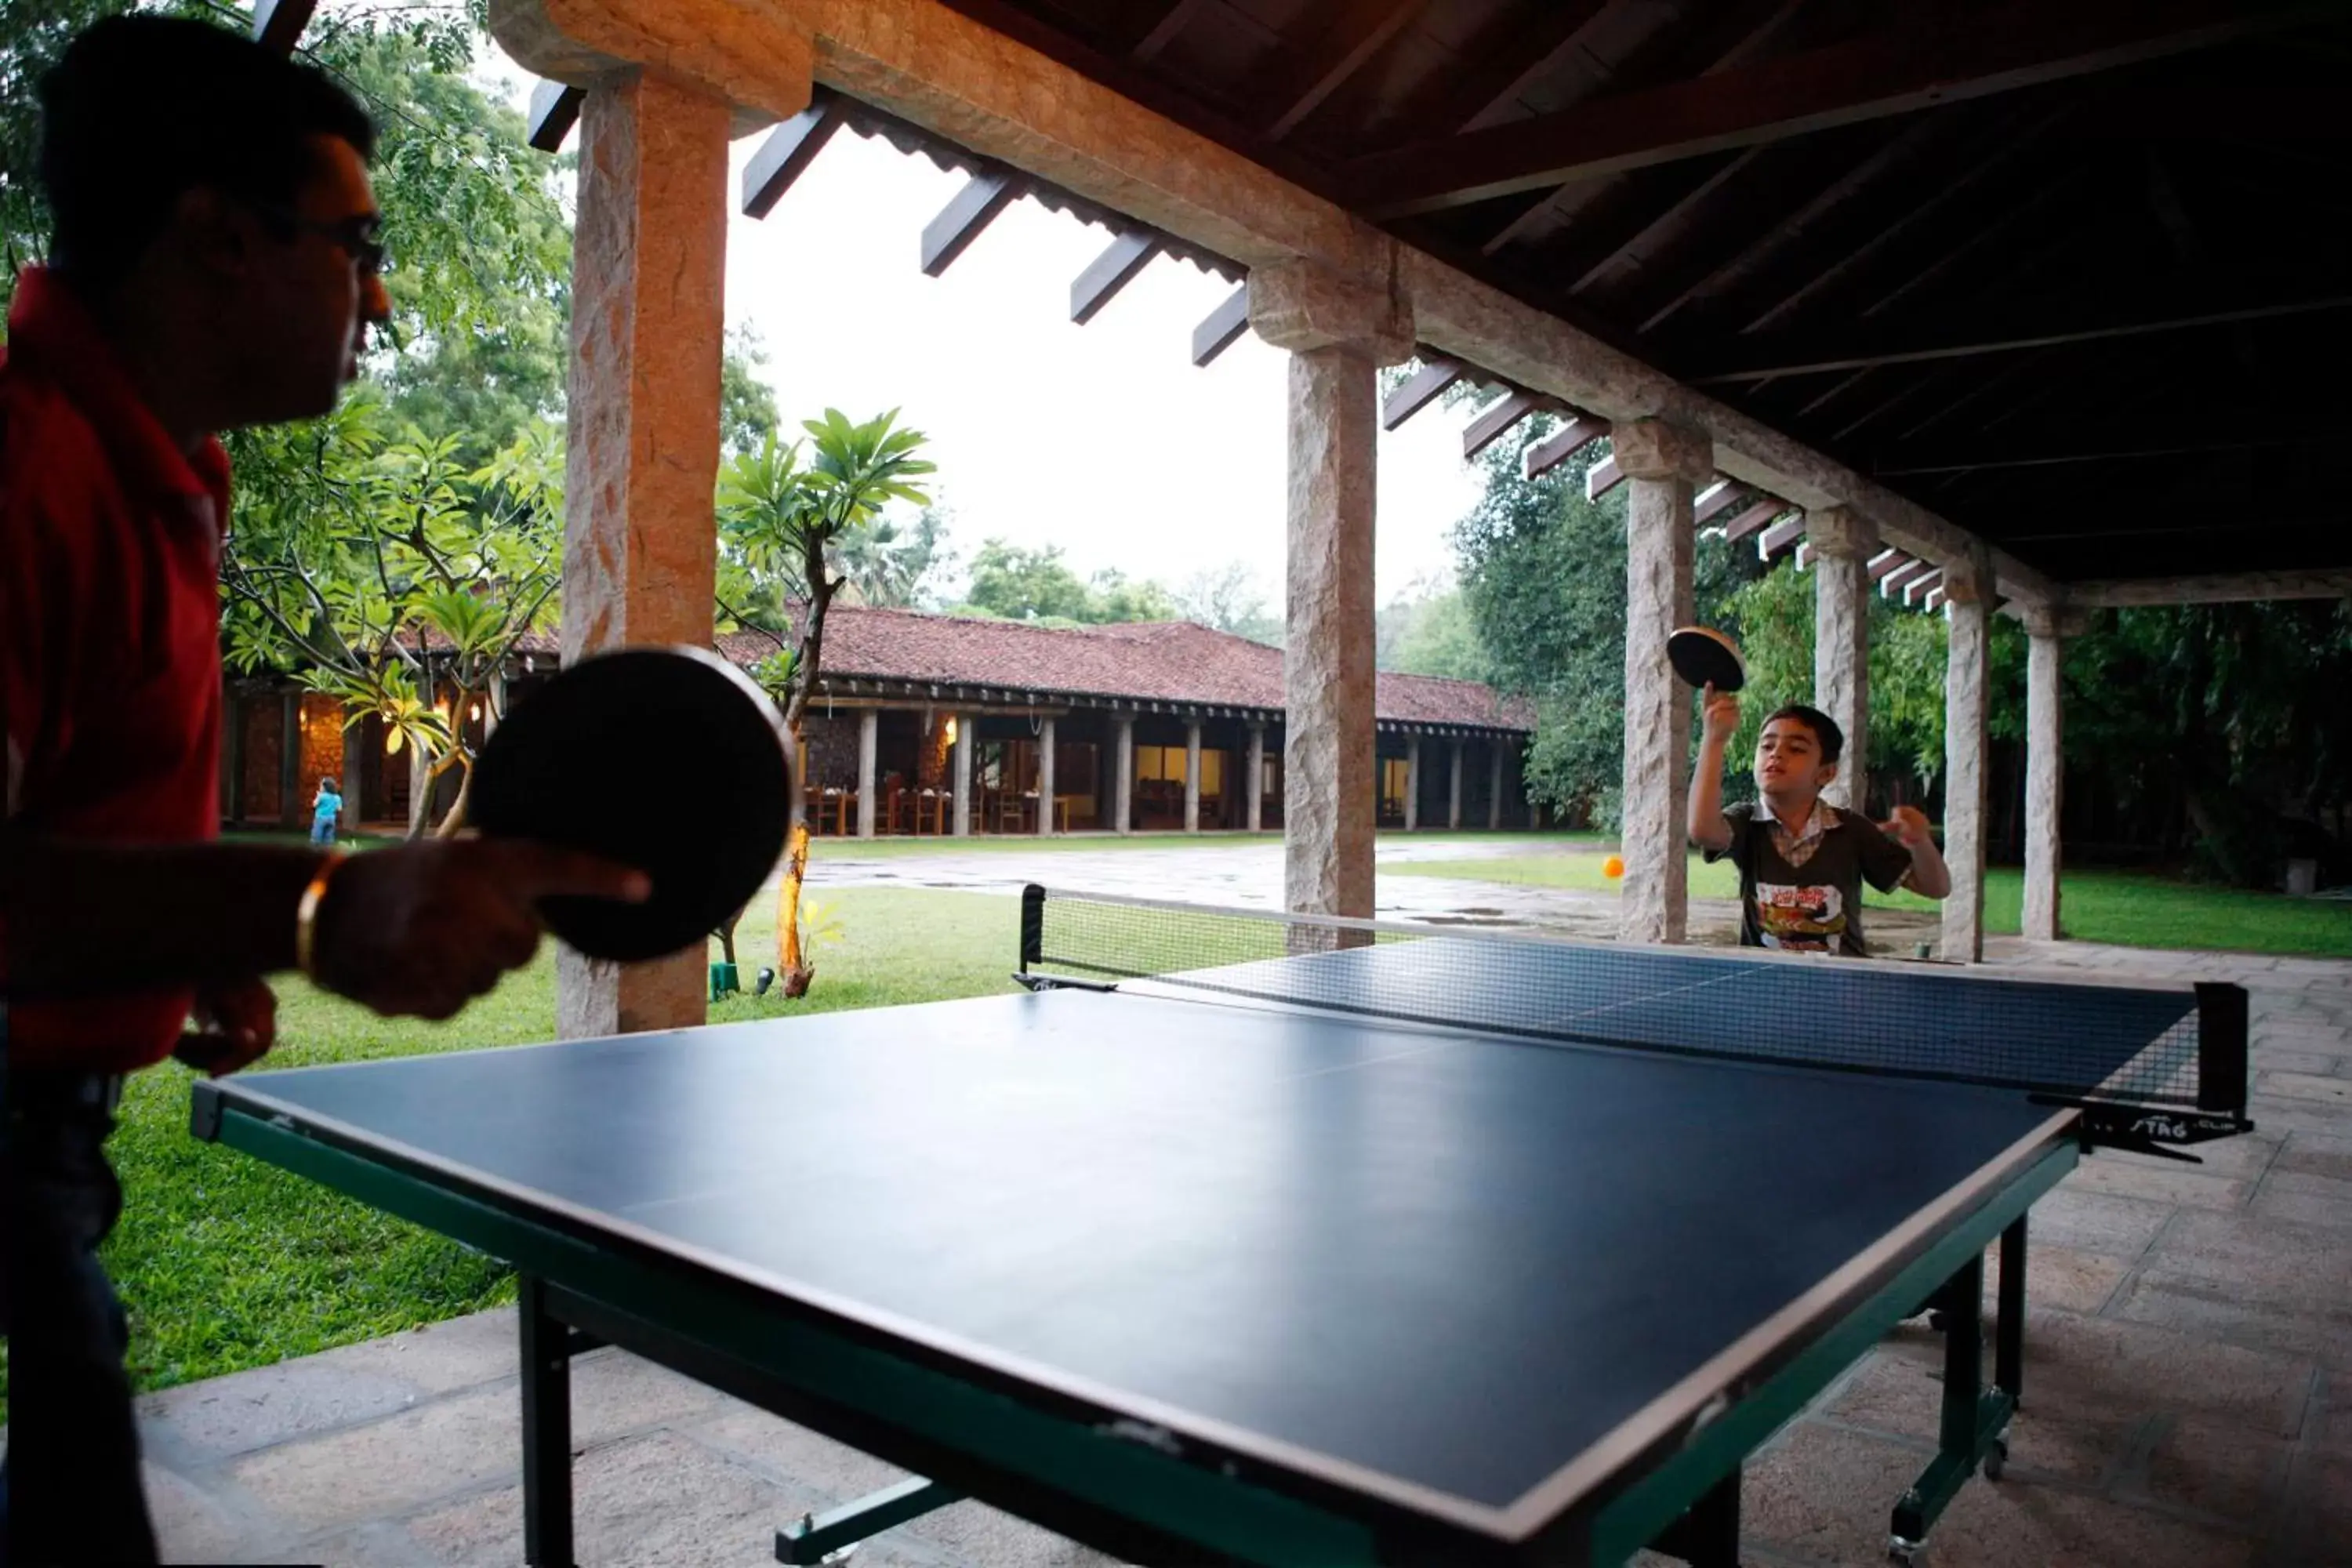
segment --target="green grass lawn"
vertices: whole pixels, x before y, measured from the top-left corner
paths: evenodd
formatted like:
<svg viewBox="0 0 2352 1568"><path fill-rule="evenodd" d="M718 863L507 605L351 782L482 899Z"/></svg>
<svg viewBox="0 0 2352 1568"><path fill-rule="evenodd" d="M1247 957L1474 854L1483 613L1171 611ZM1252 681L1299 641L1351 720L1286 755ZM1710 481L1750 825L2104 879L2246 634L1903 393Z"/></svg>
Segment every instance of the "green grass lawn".
<svg viewBox="0 0 2352 1568"><path fill-rule="evenodd" d="M2303 899L2193 883L2148 873L2082 870L2064 873L2062 893L2062 919L2070 938L2131 946L2352 957L2352 902ZM1422 876L1612 892L1619 887L1601 872L1604 851L1599 847L1504 858L1470 858L1383 865L1381 876ZM2021 928L2022 872L1997 866L1987 872L1986 926L1990 932L2015 935ZM1691 896L1729 900L1738 898L1738 875L1727 861L1707 866L1696 852L1689 859ZM1936 903L1906 891L1885 896L1869 889L1864 902L1871 907L1931 910Z"/></svg>
<svg viewBox="0 0 2352 1568"><path fill-rule="evenodd" d="M1111 852L1137 849L1205 849L1281 844L1284 835L1277 829L1255 834L1221 830L1196 835L1153 833L1125 836L1087 832L1043 837L1026 834L976 834L963 837L887 836L868 840L826 835L812 838L812 862L832 859L916 858L968 853ZM1463 829L1447 832L1407 834L1395 828L1379 833L1381 842L1425 842L1441 836L1447 842L1520 843L1538 852L1569 844L1600 842L1600 836L1589 832Z"/></svg>
<svg viewBox="0 0 2352 1568"><path fill-rule="evenodd" d="M503 1265L240 1153L194 1140L186 1129L191 1073L171 1062L131 1080L110 1149L128 1193L124 1215L104 1253L132 1323L131 1363L139 1388L150 1390L272 1363L474 1311L511 1298L511 1276ZM857 888L819 895L837 918L843 937L818 949L816 981L806 999L733 997L711 1007L713 1023L966 996L1010 989L1017 955L1017 902L1007 896ZM554 1034L554 963L551 948L456 1020L438 1025L383 1019L291 978L279 983L279 1042L268 1063L279 1068L542 1041ZM774 905L762 900L738 930L738 953L746 978L773 959Z"/></svg>

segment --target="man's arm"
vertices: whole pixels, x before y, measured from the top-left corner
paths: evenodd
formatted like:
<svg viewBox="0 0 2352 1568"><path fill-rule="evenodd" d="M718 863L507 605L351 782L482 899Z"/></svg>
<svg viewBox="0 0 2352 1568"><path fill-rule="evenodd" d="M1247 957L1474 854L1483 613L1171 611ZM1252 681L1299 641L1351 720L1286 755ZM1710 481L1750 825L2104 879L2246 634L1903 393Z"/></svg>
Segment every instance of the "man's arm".
<svg viewBox="0 0 2352 1568"><path fill-rule="evenodd" d="M253 845L118 846L54 841L15 828L0 832L0 992L16 996L91 994L176 985L225 989L294 964L298 906L326 858L307 850ZM320 984L385 1014L446 1017L533 955L539 936L538 900L562 895L642 900L650 889L643 874L572 851L527 843L456 839L414 843L351 857L336 865L314 919L313 974Z"/></svg>
<svg viewBox="0 0 2352 1568"><path fill-rule="evenodd" d="M1703 732L1688 796L1687 832L1691 843L1717 855L1732 847L1733 827L1721 810L1722 778L1725 750L1740 720L1738 698L1729 693L1717 694L1710 683L1702 692Z"/></svg>

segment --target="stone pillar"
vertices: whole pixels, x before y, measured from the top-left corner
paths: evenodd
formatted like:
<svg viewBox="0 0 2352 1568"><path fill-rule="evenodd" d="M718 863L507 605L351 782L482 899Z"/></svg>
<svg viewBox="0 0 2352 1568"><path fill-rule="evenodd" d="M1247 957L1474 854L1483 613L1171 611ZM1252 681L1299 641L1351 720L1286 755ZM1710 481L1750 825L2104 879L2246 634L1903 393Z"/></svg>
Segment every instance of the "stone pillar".
<svg viewBox="0 0 2352 1568"><path fill-rule="evenodd" d="M1948 962L1975 963L1982 958L1984 882L1988 833L1988 743L1989 617L1992 588L1988 562L1980 554L1943 566L1948 636L1944 851L1953 884L1941 907L1941 956Z"/></svg>
<svg viewBox="0 0 2352 1568"><path fill-rule="evenodd" d="M971 836L972 817L973 760L979 742L976 729L979 716L971 711L955 715L958 734L952 745L952 765L950 777L952 835L961 837Z"/></svg>
<svg viewBox="0 0 2352 1568"><path fill-rule="evenodd" d="M856 837L869 839L875 837L877 813L877 790L879 710L869 708L861 710L859 714Z"/></svg>
<svg viewBox="0 0 2352 1568"><path fill-rule="evenodd" d="M1251 326L1271 345L1289 351L1285 691L1285 899L1289 910L1363 917L1373 913L1376 794L1374 540L1379 366L1408 357L1414 342L1410 306L1389 283L1345 277L1310 263L1293 260L1254 267L1248 284Z"/></svg>
<svg viewBox="0 0 2352 1568"><path fill-rule="evenodd" d="M1121 835L1131 833L1134 779L1134 717L1125 714L1115 720L1115 782L1116 795L1113 816L1114 831Z"/></svg>
<svg viewBox="0 0 2352 1568"><path fill-rule="evenodd" d="M503 668L491 671L488 682L483 721L483 736L485 744L501 721L508 701L507 678Z"/></svg>
<svg viewBox="0 0 2352 1568"><path fill-rule="evenodd" d="M2081 634L2088 618L2080 612L2052 606L2023 606L2020 616L2029 635L2028 690L2028 736L2021 934L2029 940L2054 941L2063 937L2060 906L2061 858L2060 824L2063 798L2063 639Z"/></svg>
<svg viewBox="0 0 2352 1568"><path fill-rule="evenodd" d="M1202 751L1202 723L1196 719L1189 722L1187 728L1187 751L1184 803L1184 831L1189 834L1200 831Z"/></svg>
<svg viewBox="0 0 2352 1568"><path fill-rule="evenodd" d="M1054 808L1055 786L1056 720L1051 717L1042 719L1039 735L1039 764L1037 777L1038 799L1038 815L1035 831L1041 836L1048 836L1054 831Z"/></svg>
<svg viewBox="0 0 2352 1568"><path fill-rule="evenodd" d="M1459 829L1462 823L1464 743L1459 738L1451 742L1449 782L1448 829Z"/></svg>
<svg viewBox="0 0 2352 1568"><path fill-rule="evenodd" d="M1712 472L1712 443L1706 434L1651 420L1620 423L1612 428L1613 456L1629 482L1624 751L1622 782L1622 900L1621 935L1628 941L1679 942L1685 934L1687 902L1686 823L1693 693L1674 676L1664 655L1671 631L1693 620L1694 488Z"/></svg>
<svg viewBox="0 0 2352 1568"><path fill-rule="evenodd" d="M1246 827L1251 834L1262 831L1264 752L1264 724L1253 723L1248 726L1246 805Z"/></svg>
<svg viewBox="0 0 2352 1568"><path fill-rule="evenodd" d="M1489 789L1487 804L1487 826L1490 831L1498 831L1502 826L1502 807L1504 783L1504 746L1501 741L1491 738L1488 742L1489 771Z"/></svg>
<svg viewBox="0 0 2352 1568"><path fill-rule="evenodd" d="M1815 604L1814 704L1839 725L1845 742L1838 775L1822 792L1833 806L1859 813L1867 812L1869 592L1867 562L1880 548L1877 531L1867 520L1844 508L1828 508L1805 515L1806 537L1812 548Z"/></svg>
<svg viewBox="0 0 2352 1568"><path fill-rule="evenodd" d="M730 105L667 77L631 68L606 77L588 91L581 118L567 415L562 657L568 666L604 649L643 644L710 645L716 533L712 512L718 458ZM698 1024L704 1019L706 953L699 943L667 958L625 967L558 951L558 1031L565 1038Z"/></svg>
<svg viewBox="0 0 2352 1568"><path fill-rule="evenodd" d="M1418 805L1421 790L1421 736L1414 734L1408 737L1408 746L1404 808L1404 827L1408 832L1418 829Z"/></svg>

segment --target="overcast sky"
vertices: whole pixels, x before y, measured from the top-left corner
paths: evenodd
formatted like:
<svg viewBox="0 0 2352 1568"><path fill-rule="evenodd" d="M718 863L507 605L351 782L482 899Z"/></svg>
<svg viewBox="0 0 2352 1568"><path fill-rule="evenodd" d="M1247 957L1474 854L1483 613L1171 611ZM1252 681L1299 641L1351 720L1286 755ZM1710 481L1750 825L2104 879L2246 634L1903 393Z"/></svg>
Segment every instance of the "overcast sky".
<svg viewBox="0 0 2352 1568"><path fill-rule="evenodd" d="M1205 370L1190 364L1191 333L1232 286L1175 259L1157 259L1085 328L1068 321L1068 286L1110 240L1110 234L1024 200L1008 208L940 279L919 272L919 233L965 178L847 132L838 134L765 219L730 218L726 283L728 321L757 330L788 433L828 405L861 418L894 406L927 435L955 547L966 557L986 538L1062 547L1082 574L1105 567L1173 585L1236 559L1248 564L1278 612L1284 558L1286 356L1246 333ZM1422 578L1450 576L1449 527L1476 499L1475 478L1458 455L1465 409L1432 406L1381 443L1377 571L1381 603ZM733 148L730 212L743 166L764 137L751 136ZM500 57L520 97L529 80Z"/></svg>

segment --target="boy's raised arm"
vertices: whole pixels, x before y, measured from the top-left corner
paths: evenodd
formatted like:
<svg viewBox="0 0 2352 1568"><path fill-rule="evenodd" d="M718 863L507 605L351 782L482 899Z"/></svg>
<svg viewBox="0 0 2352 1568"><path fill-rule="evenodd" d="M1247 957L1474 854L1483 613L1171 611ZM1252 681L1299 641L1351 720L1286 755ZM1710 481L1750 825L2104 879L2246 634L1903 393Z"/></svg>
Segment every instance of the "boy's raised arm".
<svg viewBox="0 0 2352 1568"><path fill-rule="evenodd" d="M1710 683L1702 691L1703 732L1688 797L1687 831L1691 843L1716 853L1731 847L1734 831L1720 809L1724 752L1741 719L1738 697L1729 693L1717 693Z"/></svg>

